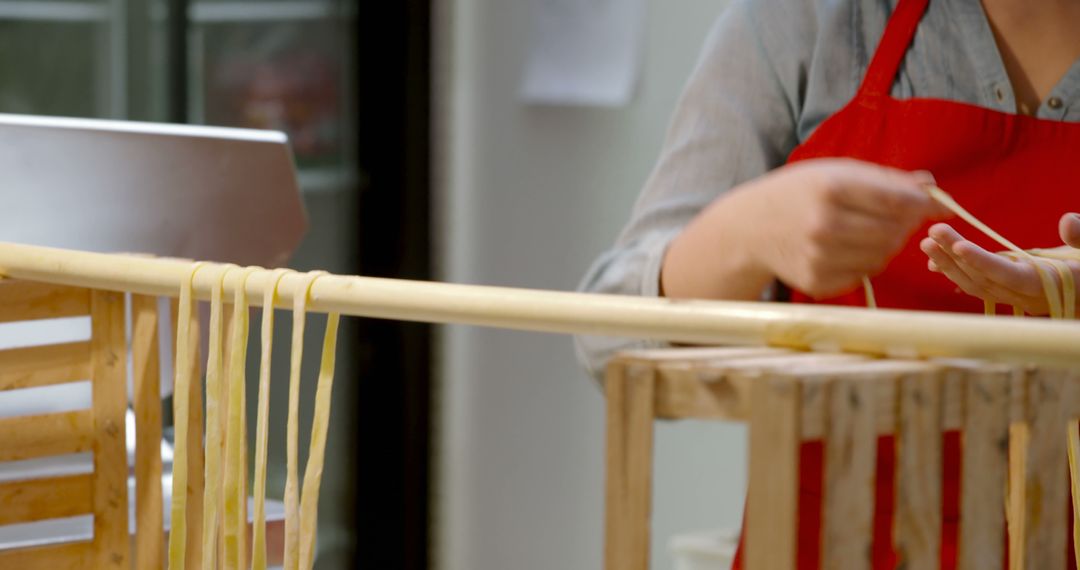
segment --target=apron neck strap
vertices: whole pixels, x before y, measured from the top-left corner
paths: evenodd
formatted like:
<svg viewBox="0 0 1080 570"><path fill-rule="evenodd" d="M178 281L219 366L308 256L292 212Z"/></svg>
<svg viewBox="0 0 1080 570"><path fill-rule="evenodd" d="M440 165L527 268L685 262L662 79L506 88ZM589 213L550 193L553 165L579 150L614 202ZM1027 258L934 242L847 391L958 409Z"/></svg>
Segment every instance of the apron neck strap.
<svg viewBox="0 0 1080 570"><path fill-rule="evenodd" d="M888 95L898 71L911 43L919 23L928 5L929 0L899 0L898 4L887 24L886 28L874 55L860 89L862 94Z"/></svg>

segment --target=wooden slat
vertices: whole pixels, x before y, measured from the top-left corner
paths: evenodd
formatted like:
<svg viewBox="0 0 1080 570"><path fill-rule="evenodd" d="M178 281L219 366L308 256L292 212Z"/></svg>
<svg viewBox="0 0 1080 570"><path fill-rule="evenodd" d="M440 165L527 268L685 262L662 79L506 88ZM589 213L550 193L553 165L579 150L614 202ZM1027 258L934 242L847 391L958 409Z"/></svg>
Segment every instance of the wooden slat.
<svg viewBox="0 0 1080 570"><path fill-rule="evenodd" d="M1024 473L1023 546L1024 569L1065 567L1066 543L1066 504L1068 500L1066 472L1067 415L1065 402L1074 395L1065 393L1066 374L1058 370L1033 370L1027 379L1028 407L1032 418L1027 446Z"/></svg>
<svg viewBox="0 0 1080 570"><path fill-rule="evenodd" d="M1010 385L1011 373L1003 370L954 370L947 371L947 377L957 377L963 380L965 402L962 458L961 519L958 553L958 570L978 570L1003 568L1003 551L1001 544L1005 531L1003 501L1008 460Z"/></svg>
<svg viewBox="0 0 1080 570"><path fill-rule="evenodd" d="M18 481L0 484L0 525L5 525L81 515L92 513L92 500L93 476L87 474Z"/></svg>
<svg viewBox="0 0 1080 570"><path fill-rule="evenodd" d="M0 550L0 568L17 570L84 570L90 568L95 568L93 546L91 542L73 542L37 547L6 550Z"/></svg>
<svg viewBox="0 0 1080 570"><path fill-rule="evenodd" d="M90 379L90 342L76 342L70 343L11 349L0 351L0 391L29 388Z"/></svg>
<svg viewBox="0 0 1080 570"><path fill-rule="evenodd" d="M777 356L794 354L791 350L781 348L765 347L692 347L645 349L631 350L620 353L620 357L626 360L660 363L674 361L687 364L717 362L723 362L735 357L741 358L749 356Z"/></svg>
<svg viewBox="0 0 1080 570"><path fill-rule="evenodd" d="M901 378L899 385L899 420L897 428L897 468L896 479L897 497L894 518L895 540L899 567L914 568L937 568L939 557L941 529L942 429L942 388L940 375L934 371Z"/></svg>
<svg viewBox="0 0 1080 570"><path fill-rule="evenodd" d="M749 384L746 378L748 373L755 370L783 371L789 368L803 368L811 365L862 362L866 361L865 357L845 354L792 352L762 355L757 349L745 353L735 350L725 357L690 363L666 362L658 365L656 414L658 418L673 419L689 418L746 421L749 413Z"/></svg>
<svg viewBox="0 0 1080 570"><path fill-rule="evenodd" d="M96 568L127 568L129 564L127 474L128 470L125 444L126 376L126 359L124 296L120 293L93 291L91 295L93 370L92 389L95 442L94 455L94 559Z"/></svg>
<svg viewBox="0 0 1080 570"><path fill-rule="evenodd" d="M861 366L879 367L876 372L883 373L891 367L898 376L917 368L926 369L930 367L966 369L987 365L976 361L951 359L946 361L869 360L855 355L838 354L796 353L769 358L730 356L727 361L698 362L680 362L672 354L654 363L657 368L656 416L663 419L698 419L732 421L748 421L749 385L739 381L733 371L755 368L765 370L782 371L788 367L806 370L812 366L816 373L825 373L818 368L836 365L835 373L852 373ZM897 425L896 408L890 404L895 398L895 385L890 382L876 382L877 413L875 427L879 435L893 434ZM944 430L958 430L963 428L963 384L946 379L944 389L942 426ZM817 439L822 437L826 429L824 412L803 416L803 439ZM1014 396L1010 396L1009 415L1017 422L1025 416ZM1070 409L1073 414L1080 415L1080 402L1070 402ZM1006 366L994 365L995 369L1010 370Z"/></svg>
<svg viewBox="0 0 1080 570"><path fill-rule="evenodd" d="M160 374L157 297L132 295L132 322L133 404L136 421L135 473L136 477L135 500L136 506L135 567L141 570L162 568L164 555L161 442L162 434L162 410L160 390Z"/></svg>
<svg viewBox="0 0 1080 570"><path fill-rule="evenodd" d="M90 310L89 303L90 296L87 289L25 281L0 279L0 323L75 316L88 315Z"/></svg>
<svg viewBox="0 0 1080 570"><path fill-rule="evenodd" d="M823 519L823 569L828 570L857 570L870 569L877 437L875 427L876 390L874 377L857 376L804 384L803 393L804 411L817 398L827 398L828 425L825 443L825 467Z"/></svg>
<svg viewBox="0 0 1080 570"><path fill-rule="evenodd" d="M798 477L800 390L797 382L784 377L767 376L754 379L751 385L749 486L748 493L746 527L746 569L751 570L774 570L786 568L795 568Z"/></svg>
<svg viewBox="0 0 1080 570"><path fill-rule="evenodd" d="M654 386L655 376L653 367L616 360L608 365L605 381L605 391L607 399L606 433L605 570L649 570L650 534Z"/></svg>
<svg viewBox="0 0 1080 570"><path fill-rule="evenodd" d="M90 410L78 410L68 412L27 416L22 416L0 419L0 461L13 461L89 451L93 449L94 431L92 414Z"/></svg>

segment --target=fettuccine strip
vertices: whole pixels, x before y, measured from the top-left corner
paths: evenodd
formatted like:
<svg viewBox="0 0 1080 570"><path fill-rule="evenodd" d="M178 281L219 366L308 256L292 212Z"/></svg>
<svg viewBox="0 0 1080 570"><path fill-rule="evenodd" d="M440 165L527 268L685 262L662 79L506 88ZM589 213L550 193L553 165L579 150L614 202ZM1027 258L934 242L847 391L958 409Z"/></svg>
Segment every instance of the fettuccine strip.
<svg viewBox="0 0 1080 570"><path fill-rule="evenodd" d="M253 531L251 565L253 570L266 570L267 566L265 509L267 464L267 448L272 346L275 307L277 292L281 279L289 270L279 269L273 272L271 280L272 285L264 290L261 335L261 352L255 450Z"/></svg>
<svg viewBox="0 0 1080 570"><path fill-rule="evenodd" d="M316 538L318 499L325 458L325 450L331 407L331 398L335 367L337 334L340 318L340 314L332 313L328 315L321 359L321 365L315 399L315 405L308 460L304 477L300 508L300 553L302 570L309 570L313 567Z"/></svg>
<svg viewBox="0 0 1080 570"><path fill-rule="evenodd" d="M189 336L194 310L192 296L194 275L203 264L199 262L192 265L181 285L179 296L176 328L174 372L174 424L179 429L175 429L171 509L171 530L169 538L169 569L184 570L185 564L187 530L186 517L188 474L188 451L187 428L190 412L190 385L194 369Z"/></svg>
<svg viewBox="0 0 1080 570"><path fill-rule="evenodd" d="M313 272L305 275L294 291L293 298L293 324L291 353L286 447L287 457L287 474L284 499L286 513L285 530L284 570L299 570L299 503L298 458L299 393L306 309L308 299L313 281L323 272Z"/></svg>
<svg viewBox="0 0 1080 570"><path fill-rule="evenodd" d="M234 266L221 266L212 284L211 293L208 358L206 372L206 387L205 391L206 413L205 477L201 568L208 570L216 568L218 548L217 541L220 517L219 512L221 496L220 492L223 448L223 436L221 429L220 409L221 379L224 373L222 360L223 348L223 296L224 280L227 273L237 267Z"/></svg>
<svg viewBox="0 0 1080 570"><path fill-rule="evenodd" d="M246 475L243 456L246 452L243 421L245 402L246 359L249 322L249 312L246 290L246 282L251 273L260 268L246 267L242 271L234 288L231 351L229 364L227 426L225 437L224 507L224 520L222 534L224 549L223 567L227 570L239 570L242 566L242 554L245 548L246 528L243 505L246 501L244 482Z"/></svg>

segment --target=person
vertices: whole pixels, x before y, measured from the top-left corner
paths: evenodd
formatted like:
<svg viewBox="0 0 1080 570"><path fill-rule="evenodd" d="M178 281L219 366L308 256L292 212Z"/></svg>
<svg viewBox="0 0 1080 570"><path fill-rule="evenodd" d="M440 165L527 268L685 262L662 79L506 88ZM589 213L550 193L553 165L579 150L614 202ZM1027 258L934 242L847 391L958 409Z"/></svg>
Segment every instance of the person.
<svg viewBox="0 0 1080 570"><path fill-rule="evenodd" d="M924 187L935 183L989 225L1022 247L1080 246L1080 218L1066 213L1078 208L1080 177L1080 61L1080 3L1062 0L733 0L715 25L677 107L659 159L614 247L599 257L582 282L585 291L678 298L767 299L863 306L862 278L871 279L879 307L981 313L984 299L1021 306L1029 313L1042 315L1041 287L1032 267L996 256L1000 247L929 199ZM798 568L820 567L821 442L808 442L800 451ZM894 568L897 562L891 539L893 495L893 440L879 439L872 564L875 569ZM955 568L958 522L959 436L950 432L945 438L942 568ZM582 336L577 343L583 363L596 375L613 352L644 344Z"/></svg>

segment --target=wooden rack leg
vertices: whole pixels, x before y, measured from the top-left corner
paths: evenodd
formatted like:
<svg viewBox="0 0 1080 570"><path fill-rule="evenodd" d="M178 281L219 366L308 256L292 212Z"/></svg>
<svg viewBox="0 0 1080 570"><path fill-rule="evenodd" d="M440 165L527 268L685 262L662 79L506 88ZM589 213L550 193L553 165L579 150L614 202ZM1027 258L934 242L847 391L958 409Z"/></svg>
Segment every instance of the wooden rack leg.
<svg viewBox="0 0 1080 570"><path fill-rule="evenodd" d="M125 440L126 382L126 350L124 304L124 296L120 293L93 291L91 295L91 306L93 366L92 393L95 438L94 459L95 482L94 493L94 534L95 568L129 568L129 557L127 476L128 472Z"/></svg>
<svg viewBox="0 0 1080 570"><path fill-rule="evenodd" d="M748 570L778 570L795 568L796 556L798 465L800 438L800 390L797 380L780 377L752 378L750 420L750 449L749 478L746 526L746 558Z"/></svg>
<svg viewBox="0 0 1080 570"><path fill-rule="evenodd" d="M825 390L822 386L804 385L802 404L805 411L816 397L827 397L827 436L825 444L825 490L823 512L823 570L870 570L871 558L877 435L876 425L875 378L858 377L854 379L833 380Z"/></svg>
<svg viewBox="0 0 1080 570"><path fill-rule="evenodd" d="M900 379L899 396L900 413L897 429L897 451L896 478L897 498L894 516L895 537L899 568L936 568L939 560L941 528L942 428L942 385L940 376L934 372L929 372Z"/></svg>
<svg viewBox="0 0 1080 570"><path fill-rule="evenodd" d="M1022 514L1022 560L1024 569L1061 568L1065 567L1066 541L1066 519L1064 506L1067 499L1067 410L1068 400L1064 372L1055 370L1035 370L1027 378L1027 415L1030 431L1023 459L1024 502Z"/></svg>
<svg viewBox="0 0 1080 570"><path fill-rule="evenodd" d="M651 489L655 375L651 366L615 361L607 367L605 387L607 401L606 432L606 457L605 570L647 570L649 566L650 548Z"/></svg>
<svg viewBox="0 0 1080 570"><path fill-rule="evenodd" d="M132 295L132 315L133 402L136 419L136 449L135 462L136 484L136 534L135 567L141 570L153 570L162 568L164 557L163 525L161 440L162 434L158 322L157 297Z"/></svg>
<svg viewBox="0 0 1080 570"><path fill-rule="evenodd" d="M964 375L965 396L964 439L962 455L961 518L958 559L958 570L978 570L1003 567L1003 554L1000 542L1005 526L1004 511L997 498L1002 496L1007 472L1009 429L1009 391L1010 373L1006 371L951 371L950 374Z"/></svg>

